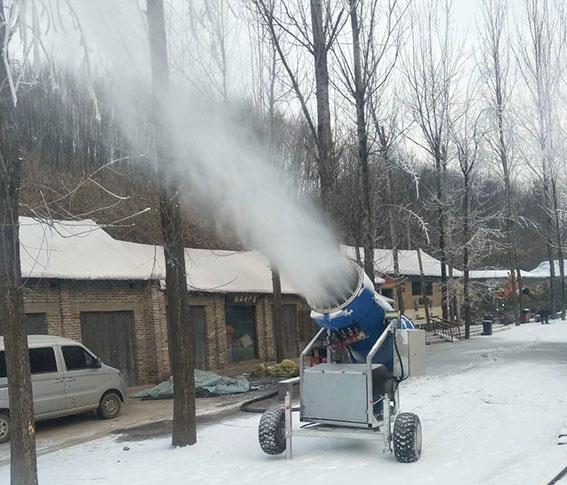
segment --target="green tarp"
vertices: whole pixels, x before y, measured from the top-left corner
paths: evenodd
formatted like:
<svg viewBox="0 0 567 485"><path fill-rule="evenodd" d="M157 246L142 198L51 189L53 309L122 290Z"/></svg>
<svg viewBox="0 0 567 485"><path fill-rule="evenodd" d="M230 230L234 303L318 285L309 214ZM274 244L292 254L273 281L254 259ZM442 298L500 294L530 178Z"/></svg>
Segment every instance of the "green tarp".
<svg viewBox="0 0 567 485"><path fill-rule="evenodd" d="M235 378L221 376L213 372L195 369L194 373L195 377L196 394L201 397L206 396L212 396L242 393L250 391L250 383L243 375ZM150 399L169 399L173 398L173 382L171 378L151 388L143 390L133 395L135 398Z"/></svg>

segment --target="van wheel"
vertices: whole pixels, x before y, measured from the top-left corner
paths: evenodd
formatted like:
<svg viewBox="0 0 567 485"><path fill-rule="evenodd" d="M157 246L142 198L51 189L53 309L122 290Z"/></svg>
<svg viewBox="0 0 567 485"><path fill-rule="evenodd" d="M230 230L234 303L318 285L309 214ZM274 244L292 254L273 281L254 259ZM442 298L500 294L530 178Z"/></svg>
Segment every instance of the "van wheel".
<svg viewBox="0 0 567 485"><path fill-rule="evenodd" d="M9 441L10 435L10 422L8 414L4 413L0 413L0 443L5 443Z"/></svg>
<svg viewBox="0 0 567 485"><path fill-rule="evenodd" d="M108 392L101 399L98 411L99 416L104 419L112 419L118 416L121 412L122 402L120 397L117 393L113 392Z"/></svg>

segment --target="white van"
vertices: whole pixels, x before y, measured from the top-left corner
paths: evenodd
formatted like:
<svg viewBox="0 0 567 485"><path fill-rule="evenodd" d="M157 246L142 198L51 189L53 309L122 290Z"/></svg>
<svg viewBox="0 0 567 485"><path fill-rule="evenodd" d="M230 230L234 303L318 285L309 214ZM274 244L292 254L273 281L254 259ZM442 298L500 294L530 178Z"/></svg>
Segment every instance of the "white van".
<svg viewBox="0 0 567 485"><path fill-rule="evenodd" d="M104 364L93 353L80 343L61 337L42 335L28 337L34 404L35 420L41 420L96 410L103 419L110 419L119 415L125 395L124 383L121 373L116 369ZM8 441L10 433L8 387L6 369L4 339L0 336L0 443Z"/></svg>

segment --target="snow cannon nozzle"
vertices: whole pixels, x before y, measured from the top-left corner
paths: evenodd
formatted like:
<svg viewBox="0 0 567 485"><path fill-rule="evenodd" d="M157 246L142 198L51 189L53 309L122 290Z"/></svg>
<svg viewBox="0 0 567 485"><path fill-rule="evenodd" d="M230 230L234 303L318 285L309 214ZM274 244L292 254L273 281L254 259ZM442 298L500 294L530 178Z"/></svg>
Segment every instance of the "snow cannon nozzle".
<svg viewBox="0 0 567 485"><path fill-rule="evenodd" d="M351 271L343 286L344 290L341 294L333 296L322 302L309 302L312 309L311 317L317 325L329 330L329 344L339 345L331 341L333 337L338 337L349 349L354 362L365 362L366 356L386 326L386 312L392 312L393 308L386 299L377 293L371 280L355 262L351 261L350 265ZM382 359L391 367L392 356Z"/></svg>
<svg viewBox="0 0 567 485"><path fill-rule="evenodd" d="M316 300L311 300L308 302L312 310L319 313L326 314L332 313L340 310L349 304L356 296L364 285L365 275L361 267L353 261L349 260L345 266L345 277L343 281L334 281L323 284L324 288L323 292L324 296Z"/></svg>

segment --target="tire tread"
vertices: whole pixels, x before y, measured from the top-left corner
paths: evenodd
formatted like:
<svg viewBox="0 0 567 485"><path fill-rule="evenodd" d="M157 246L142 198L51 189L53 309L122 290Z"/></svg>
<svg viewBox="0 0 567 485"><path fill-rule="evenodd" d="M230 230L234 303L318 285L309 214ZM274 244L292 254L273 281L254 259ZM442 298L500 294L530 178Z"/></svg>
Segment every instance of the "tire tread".
<svg viewBox="0 0 567 485"><path fill-rule="evenodd" d="M266 453L272 455L278 455L284 452L286 448L285 431L285 413L284 408L279 407L268 409L264 412L260 420L258 431L258 437L261 448Z"/></svg>
<svg viewBox="0 0 567 485"><path fill-rule="evenodd" d="M418 450L416 444L416 432L418 427L420 427L420 421L417 415L410 413L402 413L397 416L394 425L393 437L394 453L396 458L399 462L406 463L411 463L417 461L421 455L421 449Z"/></svg>

